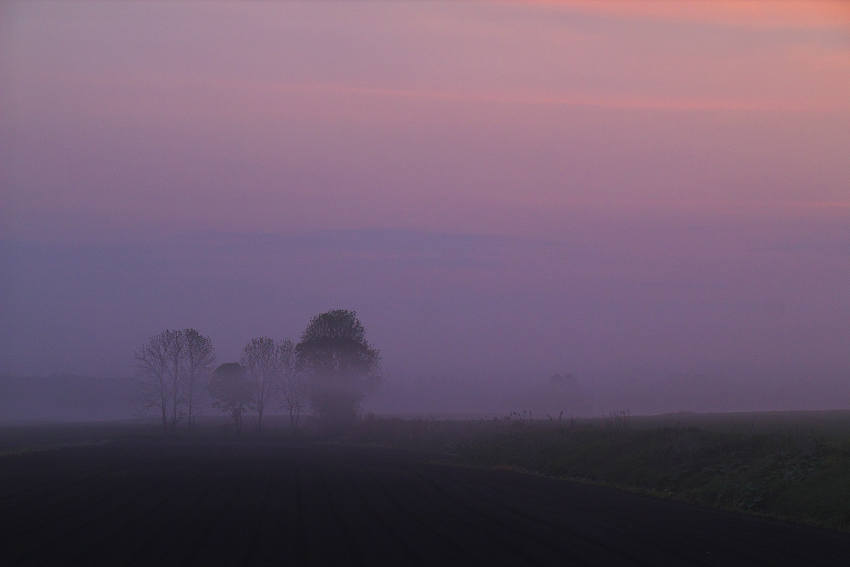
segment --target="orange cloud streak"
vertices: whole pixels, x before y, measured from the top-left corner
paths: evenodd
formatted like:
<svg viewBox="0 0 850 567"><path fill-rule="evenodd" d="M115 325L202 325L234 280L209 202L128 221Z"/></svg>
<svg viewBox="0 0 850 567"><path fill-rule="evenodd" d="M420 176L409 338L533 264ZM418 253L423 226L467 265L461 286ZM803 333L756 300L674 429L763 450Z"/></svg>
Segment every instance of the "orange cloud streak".
<svg viewBox="0 0 850 567"><path fill-rule="evenodd" d="M822 27L850 27L850 2L843 0L717 0L698 2L687 2L683 0L658 0L650 2L639 2L632 0L516 0L520 3L547 5L614 16L683 21L696 21L716 24L765 27L791 27L795 28Z"/></svg>

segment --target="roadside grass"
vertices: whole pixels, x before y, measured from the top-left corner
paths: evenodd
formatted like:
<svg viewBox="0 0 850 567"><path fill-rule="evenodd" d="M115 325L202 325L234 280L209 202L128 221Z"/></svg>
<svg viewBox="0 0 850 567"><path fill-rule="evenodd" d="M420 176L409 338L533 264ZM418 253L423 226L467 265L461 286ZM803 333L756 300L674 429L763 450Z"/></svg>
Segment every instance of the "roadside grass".
<svg viewBox="0 0 850 567"><path fill-rule="evenodd" d="M365 419L349 437L350 441L423 450L449 455L453 462L470 465L516 469L552 476L602 483L704 505L776 517L841 530L850 530L850 428L845 420L813 420L807 415L742 414L750 417L744 428L742 415L730 415L728 420L699 416L632 419L623 413L604 419L574 421L506 419L466 422L376 419Z"/></svg>

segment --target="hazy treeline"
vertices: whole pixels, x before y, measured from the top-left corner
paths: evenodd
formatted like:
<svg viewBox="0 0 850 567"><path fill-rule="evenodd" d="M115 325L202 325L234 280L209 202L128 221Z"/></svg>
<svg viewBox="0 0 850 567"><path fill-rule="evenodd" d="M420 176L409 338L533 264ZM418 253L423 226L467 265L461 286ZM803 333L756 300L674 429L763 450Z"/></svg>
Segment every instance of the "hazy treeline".
<svg viewBox="0 0 850 567"><path fill-rule="evenodd" d="M258 429L262 430L264 417L270 410L285 409L289 416L291 428L297 427L303 412L309 408L326 423L343 423L355 418L364 397L378 381L380 354L366 339L364 327L353 310L333 310L313 316L297 344L287 337L279 341L263 336L251 338L244 347L239 361L226 362L217 366L215 349L211 339L194 328L174 330L166 329L148 339L134 354L142 386L141 393L143 405L159 415L164 430L175 430L181 420L191 426L196 416L197 401L204 389L211 398L213 406L231 417L237 429L241 430L244 415L251 411L256 412Z"/></svg>

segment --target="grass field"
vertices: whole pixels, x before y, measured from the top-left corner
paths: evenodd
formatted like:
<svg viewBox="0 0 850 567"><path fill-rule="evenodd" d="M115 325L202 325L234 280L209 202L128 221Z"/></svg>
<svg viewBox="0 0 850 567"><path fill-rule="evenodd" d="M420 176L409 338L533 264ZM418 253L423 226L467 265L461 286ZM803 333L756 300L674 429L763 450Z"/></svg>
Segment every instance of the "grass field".
<svg viewBox="0 0 850 567"><path fill-rule="evenodd" d="M504 459L483 450L510 431L513 442L528 443L529 455L536 454L528 435L545 447L547 436L561 433L535 424L488 427L479 432L471 423L433 422L419 439L421 450L363 446L367 434L400 440L423 423L368 420L345 440L311 433L293 437L278 429L259 435L230 435L221 423L205 423L194 432L163 436L150 423L87 425L58 433L46 426L14 429L18 440L29 430L29 442L44 441L0 455L0 500L8 526L4 531L4 565L271 565L562 565L843 566L850 555L850 534L707 508L589 483L571 482L489 466L459 466L444 452L424 450L443 434L475 449L460 448L463 462L495 465ZM647 441L637 433L654 434L652 429L604 432L623 441ZM509 442L505 455L521 456ZM598 453L610 460L610 448Z"/></svg>
<svg viewBox="0 0 850 567"><path fill-rule="evenodd" d="M535 420L519 413L499 419L463 420L399 419L368 417L352 429L337 435L321 435L309 426L297 438L311 442L380 446L407 449L432 455L434 459L465 465L506 468L611 485L702 505L773 516L840 530L850 530L850 412L787 412L740 414L679 414L646 417L619 415L587 420ZM133 440L156 440L162 436L155 422L137 421L72 424L25 424L0 426L0 455ZM175 438L187 441L227 439L238 440L222 420L207 417L192 432L180 431ZM282 419L278 424L273 420L261 439L271 443L293 439ZM244 433L241 440L257 440L256 434Z"/></svg>
<svg viewBox="0 0 850 567"><path fill-rule="evenodd" d="M365 420L349 438L361 442L420 449L450 455L455 462L494 467L510 467L546 475L598 482L714 507L764 514L836 529L850 530L850 411L719 414L681 414L646 417L634 417L622 414L591 420L531 420L519 413L502 419L472 421L392 420Z"/></svg>

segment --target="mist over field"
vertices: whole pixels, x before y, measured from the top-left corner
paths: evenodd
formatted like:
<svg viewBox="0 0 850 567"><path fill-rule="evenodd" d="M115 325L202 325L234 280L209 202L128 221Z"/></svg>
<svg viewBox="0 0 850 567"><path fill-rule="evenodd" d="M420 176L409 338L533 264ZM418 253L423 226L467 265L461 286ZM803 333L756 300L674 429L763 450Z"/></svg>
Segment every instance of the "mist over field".
<svg viewBox="0 0 850 567"><path fill-rule="evenodd" d="M479 5L220 5L52 4L12 2L0 8L0 143L4 156L0 226L0 367L4 418L114 416L127 413L134 349L161 329L195 327L211 337L220 363L238 359L243 345L254 335L297 339L312 315L334 308L356 309L382 356L382 386L364 401L364 410L385 414L476 415L532 410L537 415L840 408L850 403L850 160L848 10L840 3L761 5L739 14L733 6L659 4L643 13L617 3L483 3ZM54 392L90 387L91 409L78 397ZM573 376L567 385L551 381L553 374Z"/></svg>
<svg viewBox="0 0 850 567"><path fill-rule="evenodd" d="M132 350L160 328L193 325L212 335L220 361L237 360L243 343L256 334L297 338L312 313L334 306L356 306L372 341L383 350L383 383L365 405L374 412L394 414L500 414L515 410L586 415L626 409L634 413L840 408L850 394L848 370L848 227L838 222L759 227L742 221L695 225L650 220L582 226L578 218L562 240L390 230L328 231L289 235L220 233L122 236L118 242L4 241L6 301L1 347L5 374L21 377L69 373L102 378L91 394L103 398L134 376ZM4 417L49 416L39 405L39 379L9 389L24 397L14 402L7 396ZM76 397L65 397L64 417L73 414ZM567 385L551 381L552 374L572 374ZM117 415L105 400L103 417ZM129 407L128 399L116 399L116 407Z"/></svg>

